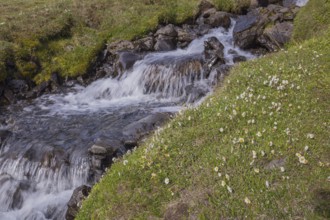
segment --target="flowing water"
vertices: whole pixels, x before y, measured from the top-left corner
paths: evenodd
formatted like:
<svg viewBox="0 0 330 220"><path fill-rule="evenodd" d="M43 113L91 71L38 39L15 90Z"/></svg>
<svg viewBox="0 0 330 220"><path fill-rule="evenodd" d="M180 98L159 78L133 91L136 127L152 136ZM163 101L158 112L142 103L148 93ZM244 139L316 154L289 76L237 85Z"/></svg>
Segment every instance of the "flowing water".
<svg viewBox="0 0 330 220"><path fill-rule="evenodd" d="M106 78L98 80L86 87L76 86L61 94L46 95L33 101L23 101L17 104L0 108L0 134L6 134L7 138L0 141L0 219L64 219L67 203L75 188L84 184L89 185L93 183L91 179L91 164L87 150L97 141L106 141L111 144L121 146L123 137L123 129L128 125L156 112L176 112L181 109L184 103L199 103L201 96L195 96L193 91L203 91L202 95L210 93L218 78L216 70L205 76L202 66L204 42L208 37L215 36L226 46L224 51L227 65L233 64L233 55L229 52L234 50L238 54L251 59L252 55L234 47L232 36L233 26L227 31L221 28L212 30L209 34L193 41L187 49L179 49L174 51L159 53L151 53L145 56L143 60L136 62L131 70L116 78Z"/></svg>

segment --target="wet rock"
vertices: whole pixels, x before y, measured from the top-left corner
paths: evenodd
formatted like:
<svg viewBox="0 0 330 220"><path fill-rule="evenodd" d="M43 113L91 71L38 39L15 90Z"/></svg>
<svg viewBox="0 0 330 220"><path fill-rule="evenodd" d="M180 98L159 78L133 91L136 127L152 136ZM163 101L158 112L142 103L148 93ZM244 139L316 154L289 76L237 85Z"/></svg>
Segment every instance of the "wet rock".
<svg viewBox="0 0 330 220"><path fill-rule="evenodd" d="M162 35L170 37L177 37L177 32L174 25L172 24L170 24L166 26L162 28L161 28L156 32L155 36L158 37L160 35Z"/></svg>
<svg viewBox="0 0 330 220"><path fill-rule="evenodd" d="M84 185L75 189L67 205L68 207L65 217L66 220L74 220L78 212L82 205L83 200L88 196L91 190L91 187Z"/></svg>
<svg viewBox="0 0 330 220"><path fill-rule="evenodd" d="M3 142L4 144L4 141L12 135L12 132L7 130L0 130L0 150Z"/></svg>
<svg viewBox="0 0 330 220"><path fill-rule="evenodd" d="M282 3L284 7L289 7L296 6L296 0L283 0L283 3Z"/></svg>
<svg viewBox="0 0 330 220"><path fill-rule="evenodd" d="M40 96L46 92L49 92L50 82L48 81L44 82L42 82L42 83L38 85L30 91L25 94L25 98L29 99L31 98L35 98Z"/></svg>
<svg viewBox="0 0 330 220"><path fill-rule="evenodd" d="M12 91L17 94L18 93L20 93L28 91L29 87L27 82L25 80L17 79L13 79L15 80L10 80L8 83L8 88Z"/></svg>
<svg viewBox="0 0 330 220"><path fill-rule="evenodd" d="M208 31L210 31L212 27L210 25L206 24L201 24L203 25L199 25L197 30L197 34L198 36L202 36L208 33L210 32Z"/></svg>
<svg viewBox="0 0 330 220"><path fill-rule="evenodd" d="M234 63L243 62L247 60L247 58L243 56L238 55L234 55L233 57L233 61Z"/></svg>
<svg viewBox="0 0 330 220"><path fill-rule="evenodd" d="M3 93L4 98L8 101L6 102L13 104L17 102L17 100L13 92L9 89L5 89Z"/></svg>
<svg viewBox="0 0 330 220"><path fill-rule="evenodd" d="M193 102L200 100L203 96L204 98L206 94L210 92L210 91L209 87L202 84L193 84L185 87L185 90L187 94L189 94L187 98L187 103L195 103Z"/></svg>
<svg viewBox="0 0 330 220"><path fill-rule="evenodd" d="M225 63L224 52L224 47L220 41L215 37L209 37L204 43L204 49L205 63L203 66L204 72L206 76L207 77L208 77L212 69L213 68L217 65L220 65Z"/></svg>
<svg viewBox="0 0 330 220"><path fill-rule="evenodd" d="M220 27L229 28L231 24L230 16L228 13L224 12L217 11L215 8L212 8L203 13L204 23L209 25L213 28Z"/></svg>
<svg viewBox="0 0 330 220"><path fill-rule="evenodd" d="M118 59L119 65L119 66L121 69L121 71L124 71L129 69L132 68L136 61L140 60L144 57L136 53L132 52L121 52L119 55L119 61Z"/></svg>
<svg viewBox="0 0 330 220"><path fill-rule="evenodd" d="M258 39L259 43L270 51L275 51L281 48L287 43L290 41L293 30L293 24L290 22L285 22L281 23L277 23L276 25L269 27L266 28L263 33Z"/></svg>
<svg viewBox="0 0 330 220"><path fill-rule="evenodd" d="M166 26L162 28L161 28L155 33L156 41L154 48L155 51L168 51L176 49L177 39L177 32L174 26L175 25L170 24Z"/></svg>
<svg viewBox="0 0 330 220"><path fill-rule="evenodd" d="M117 52L132 50L134 49L134 45L131 41L123 40L121 41L119 41L111 43L107 46L107 51L111 53L113 55L117 54Z"/></svg>
<svg viewBox="0 0 330 220"><path fill-rule="evenodd" d="M50 80L50 85L51 89L53 92L58 91L58 90L60 87L60 78L57 73L52 73L49 82Z"/></svg>
<svg viewBox="0 0 330 220"><path fill-rule="evenodd" d="M91 154L98 155L103 155L107 154L107 149L104 147L96 145L94 145L88 150Z"/></svg>
<svg viewBox="0 0 330 220"><path fill-rule="evenodd" d="M136 142L140 140L145 136L170 119L170 115L167 113L156 113L142 119L127 126L123 129L123 135L125 136L125 140L128 141L132 142Z"/></svg>
<svg viewBox="0 0 330 220"><path fill-rule="evenodd" d="M197 38L197 34L190 28L186 26L182 28L176 28L176 30L178 34L177 38L179 43L178 44L179 47L182 48L183 48L189 45L193 40Z"/></svg>
<svg viewBox="0 0 330 220"><path fill-rule="evenodd" d="M148 37L143 38L135 41L134 43L135 47L136 50L140 52L143 51L152 51L154 47L155 41L153 37L152 36L148 36Z"/></svg>

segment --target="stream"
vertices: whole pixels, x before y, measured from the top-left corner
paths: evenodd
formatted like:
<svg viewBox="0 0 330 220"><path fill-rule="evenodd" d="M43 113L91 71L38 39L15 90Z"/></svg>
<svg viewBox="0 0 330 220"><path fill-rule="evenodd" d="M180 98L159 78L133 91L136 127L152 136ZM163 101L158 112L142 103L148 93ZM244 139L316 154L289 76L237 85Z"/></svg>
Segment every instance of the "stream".
<svg viewBox="0 0 330 220"><path fill-rule="evenodd" d="M68 202L74 189L82 185L92 185L94 181L91 169L91 161L88 149L97 142L105 142L113 146L118 146L119 151L125 152L121 142L126 138L123 130L133 123L158 112L174 114L187 104L198 105L205 96L210 93L219 80L218 72L212 71L209 75L204 74L202 64L204 48L204 41L210 37L215 36L225 46L224 53L227 66L233 64L233 52L248 59L254 58L251 54L234 47L232 34L235 21L228 30L221 28L213 29L206 35L193 41L186 49L179 49L167 52L149 53L141 60L136 62L132 68L116 78L106 78L98 80L86 87L77 85L60 94L45 95L32 101L21 101L16 104L0 108L0 137L6 136L5 140L0 140L0 219L64 219Z"/></svg>

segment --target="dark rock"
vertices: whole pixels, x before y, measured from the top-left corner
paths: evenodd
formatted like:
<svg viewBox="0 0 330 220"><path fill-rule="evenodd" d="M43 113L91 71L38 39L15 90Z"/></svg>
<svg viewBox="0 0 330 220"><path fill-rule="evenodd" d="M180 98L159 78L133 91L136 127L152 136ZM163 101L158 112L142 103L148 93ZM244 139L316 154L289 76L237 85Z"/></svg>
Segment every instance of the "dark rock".
<svg viewBox="0 0 330 220"><path fill-rule="evenodd" d="M157 37L161 35L167 36L170 37L175 37L173 38L177 37L177 32L174 25L172 24L170 24L166 26L162 28L161 28L156 32L155 36Z"/></svg>
<svg viewBox="0 0 330 220"><path fill-rule="evenodd" d="M60 78L57 73L52 73L49 82L50 80L50 86L52 91L57 91L60 87Z"/></svg>
<svg viewBox="0 0 330 220"><path fill-rule="evenodd" d="M147 37L137 40L134 42L135 48L136 50L141 52L142 51L152 51L154 47L155 41L153 37L152 36L148 36L150 37Z"/></svg>
<svg viewBox="0 0 330 220"><path fill-rule="evenodd" d="M288 43L291 38L291 37L293 30L293 24L290 22L284 22L282 23L277 23L276 25L266 28L263 33L258 39L259 43L270 51L275 51L281 48L287 43Z"/></svg>
<svg viewBox="0 0 330 220"><path fill-rule="evenodd" d="M98 155L106 155L107 153L107 149L104 147L96 145L94 145L88 150L91 154Z"/></svg>
<svg viewBox="0 0 330 220"><path fill-rule="evenodd" d="M29 87L26 81L25 80L17 79L13 79L15 80L10 80L8 84L8 88L11 90L15 93L19 93L26 92L29 88Z"/></svg>
<svg viewBox="0 0 330 220"><path fill-rule="evenodd" d="M235 55L234 54L233 61L234 63L243 62L247 60L247 58L243 56Z"/></svg>
<svg viewBox="0 0 330 220"><path fill-rule="evenodd" d="M160 126L164 123L169 120L170 116L168 113L156 113L142 119L127 126L123 129L123 133L126 138L124 138L128 141L132 142L136 142Z"/></svg>
<svg viewBox="0 0 330 220"><path fill-rule="evenodd" d="M3 144L5 140L12 135L12 132L11 132L7 130L0 130L0 150L1 148L2 142Z"/></svg>
<svg viewBox="0 0 330 220"><path fill-rule="evenodd" d="M239 19L238 19L233 32L235 44L236 45L243 49L245 49L254 48L258 46L257 44L258 44L257 40L258 38L262 33L265 27L269 20L267 16L268 16L268 10L264 11L259 9L254 10L247 14L248 15L240 16Z"/></svg>
<svg viewBox="0 0 330 220"><path fill-rule="evenodd" d="M214 8L212 8L203 13L204 23L210 25L212 28L219 27L229 28L231 23L230 16L228 13L224 12L220 12L218 11Z"/></svg>
<svg viewBox="0 0 330 220"><path fill-rule="evenodd" d="M154 48L155 51L168 51L176 49L176 42L175 38L171 37L164 36L160 35L157 39Z"/></svg>
<svg viewBox="0 0 330 220"><path fill-rule="evenodd" d="M119 55L119 60L118 60L121 71L127 70L131 68L132 68L136 61L140 60L144 57L136 53L132 52L120 52Z"/></svg>
<svg viewBox="0 0 330 220"><path fill-rule="evenodd" d="M177 40L177 36L178 34L174 26L175 25L170 24L166 26L162 28L161 28L157 31L155 35L156 37L156 42L154 46L154 50L157 51L168 51L176 49Z"/></svg>
<svg viewBox="0 0 330 220"><path fill-rule="evenodd" d="M3 94L5 89L3 85L0 84L0 98Z"/></svg>
<svg viewBox="0 0 330 220"><path fill-rule="evenodd" d="M209 87L204 85L205 84L198 84L194 83L196 84L188 85L185 89L186 93L188 94L187 103L192 103L199 100L203 97L208 93L210 92L210 88Z"/></svg>
<svg viewBox="0 0 330 220"><path fill-rule="evenodd" d="M186 27L187 28L178 28L176 29L178 34L177 38L179 42L179 46L182 48L188 46L193 40L197 38L197 34L192 30L190 28Z"/></svg>
<svg viewBox="0 0 330 220"><path fill-rule="evenodd" d="M66 220L74 220L78 212L81 207L83 201L89 194L91 190L91 187L84 185L75 189L67 205L68 207L65 217Z"/></svg>
<svg viewBox="0 0 330 220"><path fill-rule="evenodd" d="M134 48L134 44L132 42L124 40L120 41L119 41L111 43L107 46L107 51L111 53L113 55L117 54L117 52L133 50Z"/></svg>
<svg viewBox="0 0 330 220"><path fill-rule="evenodd" d="M131 149L138 146L138 142L136 141L128 141L130 140L124 142L124 147L127 149Z"/></svg>
<svg viewBox="0 0 330 220"><path fill-rule="evenodd" d="M29 99L31 98L35 98L40 96L46 92L49 92L50 82L48 81L46 82L42 82L42 83L38 85L30 91L25 94L25 98Z"/></svg>
<svg viewBox="0 0 330 220"><path fill-rule="evenodd" d="M225 63L224 52L224 47L220 41L215 37L209 37L204 43L204 48L205 63L203 67L206 77L208 77L212 69L213 68L217 65L220 65Z"/></svg>
<svg viewBox="0 0 330 220"><path fill-rule="evenodd" d="M197 30L197 34L198 36L202 36L208 33L209 33L209 32L212 27L210 25L206 24L201 24L203 25L199 25Z"/></svg>
<svg viewBox="0 0 330 220"><path fill-rule="evenodd" d="M9 89L5 89L3 93L4 98L9 102L7 103L9 103L13 104L17 102L17 100L13 92Z"/></svg>

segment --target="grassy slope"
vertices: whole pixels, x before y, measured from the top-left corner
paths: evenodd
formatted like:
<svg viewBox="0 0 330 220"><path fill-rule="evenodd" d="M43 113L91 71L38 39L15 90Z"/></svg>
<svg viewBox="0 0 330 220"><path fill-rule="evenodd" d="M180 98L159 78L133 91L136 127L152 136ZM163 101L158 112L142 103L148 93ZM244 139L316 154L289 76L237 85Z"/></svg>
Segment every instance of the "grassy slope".
<svg viewBox="0 0 330 220"><path fill-rule="evenodd" d="M0 5L0 81L9 75L31 77L37 82L46 81L52 72L58 72L63 76L72 76L83 75L92 64L96 56L101 50L106 42L110 42L119 39L130 39L143 35L156 28L159 22L169 22L180 23L193 15L200 0L80 0L1 0ZM219 8L235 11L239 9L238 3L249 0L213 0ZM5 66L9 61L16 64L16 70L9 69Z"/></svg>
<svg viewBox="0 0 330 220"><path fill-rule="evenodd" d="M329 182L330 150L329 146L330 108L330 59L330 32L327 26L320 37L309 39L298 45L291 46L288 50L238 65L234 68L224 84L200 108L188 110L178 116L161 130L156 132L144 146L114 164L84 203L77 219L154 219L154 217L163 217L167 210L171 209L183 214L187 208L190 215L202 219L236 218L289 219L321 219L330 215L329 201L330 187ZM326 7L330 4L317 0L311 0L298 18L303 18L306 12ZM284 159L286 164L271 170L265 168L270 161ZM311 27L298 25L308 34L312 33ZM165 184L165 178L169 178L169 184ZM296 33L303 31L296 29ZM256 157L252 158L255 151Z"/></svg>

